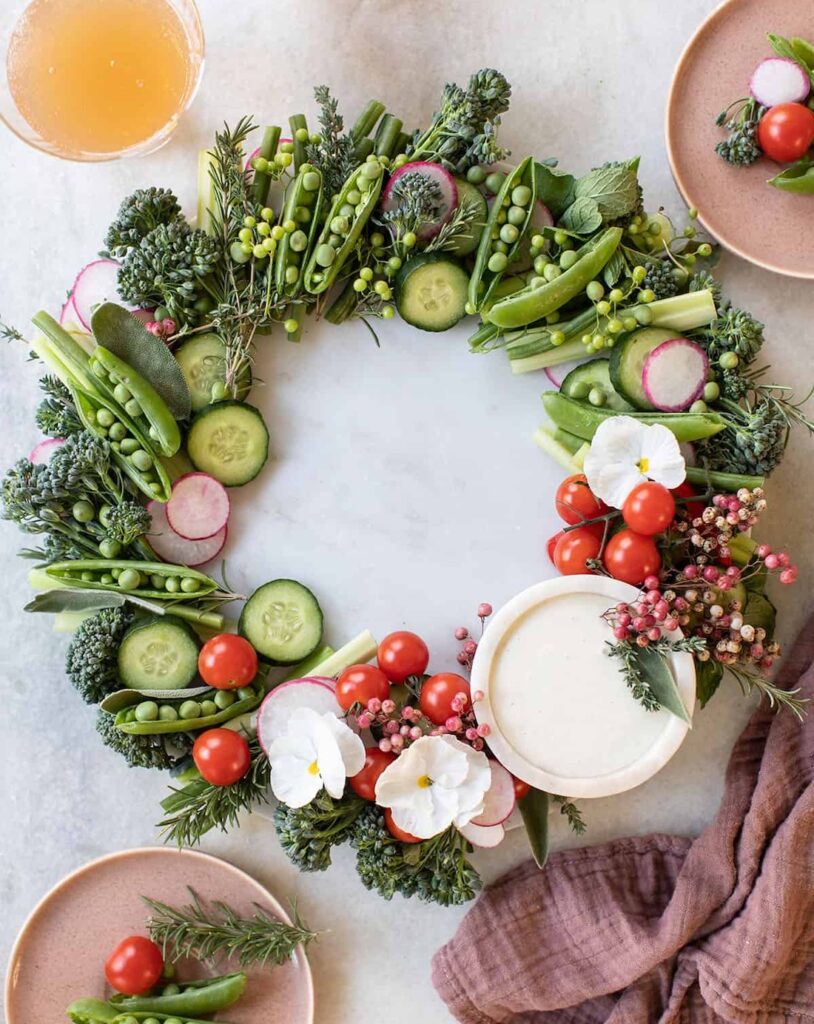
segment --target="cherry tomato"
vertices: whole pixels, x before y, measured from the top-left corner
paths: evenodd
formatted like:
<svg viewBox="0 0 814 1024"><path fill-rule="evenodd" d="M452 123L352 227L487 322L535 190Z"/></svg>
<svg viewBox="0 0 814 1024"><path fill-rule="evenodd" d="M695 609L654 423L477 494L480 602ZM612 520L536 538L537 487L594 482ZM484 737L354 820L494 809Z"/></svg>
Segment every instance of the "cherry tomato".
<svg viewBox="0 0 814 1024"><path fill-rule="evenodd" d="M636 485L624 501L622 512L623 519L627 526L637 533L647 536L652 536L664 532L671 524L675 516L676 504L672 493L660 483L649 481Z"/></svg>
<svg viewBox="0 0 814 1024"><path fill-rule="evenodd" d="M555 508L560 518L570 525L577 525L587 519L591 519L604 514L607 510L607 506L591 492L584 474L578 474L567 477L558 488L555 498Z"/></svg>
<svg viewBox="0 0 814 1024"><path fill-rule="evenodd" d="M608 540L604 554L604 564L610 575L616 579L635 585L641 584L648 575L657 575L661 565L661 557L652 538L637 533L629 529L623 529Z"/></svg>
<svg viewBox="0 0 814 1024"><path fill-rule="evenodd" d="M213 728L205 731L198 736L193 746L193 759L198 770L205 780L215 786L230 786L245 776L251 765L249 746L245 738L236 731L225 728Z"/></svg>
<svg viewBox="0 0 814 1024"><path fill-rule="evenodd" d="M365 764L363 768L357 775L350 777L349 782L353 790L362 798L369 801L375 801L375 786L379 777L391 762L397 759L393 753L383 751L376 747L368 747L366 751Z"/></svg>
<svg viewBox="0 0 814 1024"><path fill-rule="evenodd" d="M257 653L249 642L241 636L232 634L220 634L207 641L199 652L198 667L202 679L209 685L218 689L230 690L249 685L257 675L258 661Z"/></svg>
<svg viewBox="0 0 814 1024"><path fill-rule="evenodd" d="M814 112L801 103L790 102L776 105L768 110L759 121L757 134L760 147L769 158L781 163L792 163L805 155L814 141Z"/></svg>
<svg viewBox="0 0 814 1024"><path fill-rule="evenodd" d="M512 775L513 780L515 796L517 802L527 795L531 788L529 784L522 780Z"/></svg>
<svg viewBox="0 0 814 1024"><path fill-rule="evenodd" d="M408 843L413 844L422 842L422 839L414 836L399 828L394 822L392 816L392 812L390 808L384 808L384 814L385 822L388 829L393 837L404 843Z"/></svg>
<svg viewBox="0 0 814 1024"><path fill-rule="evenodd" d="M348 668L339 676L336 686L336 693L337 701L343 709L347 711L356 703L365 706L373 697L383 701L388 698L390 691L390 683L382 670L372 665L360 664Z"/></svg>
<svg viewBox="0 0 814 1024"><path fill-rule="evenodd" d="M113 950L105 962L104 970L107 981L117 992L127 995L141 995L153 988L161 978L164 967L163 956L160 948L155 942L143 936L133 935L122 940Z"/></svg>
<svg viewBox="0 0 814 1024"><path fill-rule="evenodd" d="M588 560L598 558L601 548L601 536L597 535L596 531L588 527L579 527L564 534L558 541L554 549L553 560L558 571L564 575L588 574L592 571L585 565Z"/></svg>
<svg viewBox="0 0 814 1024"><path fill-rule="evenodd" d="M677 487L672 489L672 493L675 497L684 499L691 498L698 496L698 492L693 485L685 481ZM691 518L701 517L705 504L704 500L695 502L689 501L680 506L686 509Z"/></svg>
<svg viewBox="0 0 814 1024"><path fill-rule="evenodd" d="M546 549L548 557L552 564L556 564L554 560L554 552L557 544L561 538L565 536L564 531L559 531L550 537L546 543Z"/></svg>
<svg viewBox="0 0 814 1024"><path fill-rule="evenodd" d="M440 673L432 676L423 683L419 697L419 705L421 710L428 719L437 725L443 725L447 719L457 714L452 707L452 700L459 693L465 693L467 699L463 709L464 714L471 706L470 683L463 677L455 673Z"/></svg>
<svg viewBox="0 0 814 1024"><path fill-rule="evenodd" d="M402 683L410 676L420 676L425 672L429 661L429 651L424 641L414 633L407 631L400 631L389 634L379 643L377 659L379 667L391 682L398 684Z"/></svg>

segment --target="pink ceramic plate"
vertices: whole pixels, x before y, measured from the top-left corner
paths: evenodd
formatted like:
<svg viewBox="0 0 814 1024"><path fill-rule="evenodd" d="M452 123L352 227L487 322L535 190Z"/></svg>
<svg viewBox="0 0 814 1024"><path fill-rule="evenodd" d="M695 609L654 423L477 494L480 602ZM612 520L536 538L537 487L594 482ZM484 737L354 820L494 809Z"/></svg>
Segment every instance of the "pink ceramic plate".
<svg viewBox="0 0 814 1024"><path fill-rule="evenodd" d="M6 1024L64 1024L66 1006L78 997L108 997L102 966L108 954L120 940L130 934L144 933L148 911L139 896L144 895L175 905L189 902L188 886L192 885L204 901L216 899L227 903L241 914L251 915L255 903L277 917L288 919L281 906L262 886L240 870L217 858L195 851L160 848L146 848L112 854L94 861L68 876L42 899L23 927L11 955L5 990ZM245 994L237 1004L215 1019L228 1019L229 1024L311 1024L313 1017L313 987L309 964L301 949L292 960L283 966L248 969L249 981ZM181 977L191 978L238 969L233 962L219 964L215 973L190 960L181 964Z"/></svg>
<svg viewBox="0 0 814 1024"><path fill-rule="evenodd" d="M814 39L814 2L810 0L727 0L702 24L679 59L668 101L666 128L668 153L675 181L689 206L697 207L701 224L728 249L761 267L791 276L814 279L814 197L784 193L765 184L777 171L779 166L765 158L748 168L733 168L714 153L716 143L726 136L715 124L716 115L733 101L748 94L748 79L757 62L773 53L765 33Z"/></svg>

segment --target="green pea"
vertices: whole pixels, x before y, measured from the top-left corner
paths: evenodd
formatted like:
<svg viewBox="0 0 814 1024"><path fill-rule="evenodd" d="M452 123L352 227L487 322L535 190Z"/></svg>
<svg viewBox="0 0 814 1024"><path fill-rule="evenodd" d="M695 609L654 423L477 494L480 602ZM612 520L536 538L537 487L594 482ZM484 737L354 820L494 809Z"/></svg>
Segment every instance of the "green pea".
<svg viewBox="0 0 814 1024"><path fill-rule="evenodd" d="M638 307L634 309L633 314L638 324L645 326L651 324L654 318L654 315L652 310L646 307Z"/></svg>
<svg viewBox="0 0 814 1024"><path fill-rule="evenodd" d="M513 188L511 195L511 200L512 204L522 207L527 207L532 197L532 191L527 185L518 185Z"/></svg>
<svg viewBox="0 0 814 1024"><path fill-rule="evenodd" d="M143 449L139 448L130 455L130 460L137 469L143 472L145 472L153 467L153 461L150 455Z"/></svg>
<svg viewBox="0 0 814 1024"><path fill-rule="evenodd" d="M106 559L114 559L121 553L122 545L114 539L110 538L104 538L99 545L99 551L101 556Z"/></svg>
<svg viewBox="0 0 814 1024"><path fill-rule="evenodd" d="M508 265L508 261L507 257L504 253L497 251L499 252L493 252L488 261L487 265L489 270L493 273L502 273Z"/></svg>
<svg viewBox="0 0 814 1024"><path fill-rule="evenodd" d="M607 401L607 396L603 389L595 387L590 390L588 396L588 400L590 404L596 407L601 407L605 405Z"/></svg>
<svg viewBox="0 0 814 1024"><path fill-rule="evenodd" d="M321 175L315 171L309 171L303 174L301 182L303 189L309 192L314 192L318 191L321 185Z"/></svg>
<svg viewBox="0 0 814 1024"><path fill-rule="evenodd" d="M199 702L194 700L186 700L181 705L179 709L179 715L182 720L191 720L200 717L201 713L201 707Z"/></svg>
<svg viewBox="0 0 814 1024"><path fill-rule="evenodd" d="M119 404L123 405L132 398L132 395L125 385L119 382L114 389L114 397Z"/></svg>
<svg viewBox="0 0 814 1024"><path fill-rule="evenodd" d="M94 506L88 501L83 499L74 503L72 507L72 516L78 523L89 523L94 519L95 515Z"/></svg>
<svg viewBox="0 0 814 1024"><path fill-rule="evenodd" d="M175 707L168 704L164 704L159 707L158 717L159 721L170 722L178 721L178 713Z"/></svg>
<svg viewBox="0 0 814 1024"><path fill-rule="evenodd" d="M521 206L511 206L507 212L507 219L508 223L517 226L521 225L525 222L526 216L526 212Z"/></svg>
<svg viewBox="0 0 814 1024"><path fill-rule="evenodd" d="M165 1018L164 1024L185 1024L180 1018L174 1017L172 1018ZM138 1024L135 1021L134 1024Z"/></svg>
<svg viewBox="0 0 814 1024"><path fill-rule="evenodd" d="M508 254L509 246L505 242L499 239L493 243L492 247L492 251L498 253L504 254Z"/></svg>
<svg viewBox="0 0 814 1024"><path fill-rule="evenodd" d="M140 572L132 568L127 568L122 571L117 581L120 588L126 591L131 591L137 589L141 585L142 579Z"/></svg>
<svg viewBox="0 0 814 1024"><path fill-rule="evenodd" d="M335 260L337 253L333 246L326 243L322 243L316 248L315 258L318 265L326 268L331 266Z"/></svg>
<svg viewBox="0 0 814 1024"><path fill-rule="evenodd" d="M250 686L245 687L241 687L236 691L238 700L249 700L255 698L255 690Z"/></svg>
<svg viewBox="0 0 814 1024"><path fill-rule="evenodd" d="M113 568L110 573L113 579L117 581L121 574L122 570L119 568Z"/></svg>
<svg viewBox="0 0 814 1024"><path fill-rule="evenodd" d="M719 361L720 365L723 369L735 369L739 364L739 356L734 352L724 352L720 357Z"/></svg>
<svg viewBox="0 0 814 1024"><path fill-rule="evenodd" d="M564 270L570 269L577 261L578 259L577 253L573 250L564 250L559 257L559 265Z"/></svg>
<svg viewBox="0 0 814 1024"><path fill-rule="evenodd" d="M704 386L703 397L706 402L715 402L720 396L720 386L714 381L710 381Z"/></svg>
<svg viewBox="0 0 814 1024"><path fill-rule="evenodd" d="M564 246L568 241L568 233L561 229L557 229L554 234L554 239L555 243L559 246Z"/></svg>
<svg viewBox="0 0 814 1024"><path fill-rule="evenodd" d="M175 983L170 983L165 986L162 991L162 995L176 995L180 993L181 989L179 985Z"/></svg>
<svg viewBox="0 0 814 1024"><path fill-rule="evenodd" d="M200 582L197 578L191 577L184 577L181 581L180 586L183 593L191 594L197 592L200 587Z"/></svg>
<svg viewBox="0 0 814 1024"><path fill-rule="evenodd" d="M150 583L153 590L161 590L165 589L166 578L157 574L152 574L150 577Z"/></svg>
<svg viewBox="0 0 814 1024"><path fill-rule="evenodd" d="M346 195L346 199L347 203L354 207L358 206L362 200L362 196L358 189L350 189ZM352 216L356 214L354 209Z"/></svg>
<svg viewBox="0 0 814 1024"><path fill-rule="evenodd" d="M501 228L500 233L500 238L504 243L511 244L517 241L519 234L517 227L509 223L505 223Z"/></svg>
<svg viewBox="0 0 814 1024"><path fill-rule="evenodd" d="M339 215L344 217L350 220L354 218L356 213L354 206L353 206L348 203L344 203L339 209Z"/></svg>
<svg viewBox="0 0 814 1024"><path fill-rule="evenodd" d="M106 585L110 585L114 583L114 577L109 573L103 573L99 578L99 583Z"/></svg>
<svg viewBox="0 0 814 1024"><path fill-rule="evenodd" d="M122 1017L118 1018L118 1024L139 1024L138 1019L130 1015ZM179 1021L179 1024L183 1023ZM164 1023L167 1024L167 1022Z"/></svg>
<svg viewBox="0 0 814 1024"><path fill-rule="evenodd" d="M131 418L137 418L143 413L139 403L136 399L132 398L125 404L125 410Z"/></svg>
<svg viewBox="0 0 814 1024"><path fill-rule="evenodd" d="M213 700L205 700L201 702L201 717L208 717L215 714L219 711L218 710L217 706Z"/></svg>
<svg viewBox="0 0 814 1024"><path fill-rule="evenodd" d="M327 244L334 249L338 249L341 247L343 240L342 236L332 233L328 237Z"/></svg>
<svg viewBox="0 0 814 1024"><path fill-rule="evenodd" d="M140 449L140 443L135 439L131 437L127 437L123 439L122 438L120 448L123 455L131 455L136 451Z"/></svg>
<svg viewBox="0 0 814 1024"><path fill-rule="evenodd" d="M160 1024L159 1019L152 1017L143 1019L142 1024Z"/></svg>
<svg viewBox="0 0 814 1024"><path fill-rule="evenodd" d="M308 242L308 238L304 231L300 230L297 230L290 236L289 243L290 248L295 252L302 252L307 248Z"/></svg>
<svg viewBox="0 0 814 1024"><path fill-rule="evenodd" d="M306 205L298 205L295 209L294 214L294 218L297 223L306 224L311 220L311 212Z"/></svg>
<svg viewBox="0 0 814 1024"><path fill-rule="evenodd" d="M545 276L535 276L530 283L531 287L535 289L539 288L543 286L547 283Z"/></svg>
<svg viewBox="0 0 814 1024"><path fill-rule="evenodd" d="M364 177L370 181L373 181L381 175L383 170L382 166L376 161L365 162L360 171L360 177Z"/></svg>
<svg viewBox="0 0 814 1024"><path fill-rule="evenodd" d="M120 442L127 437L127 430L123 423L119 422L115 422L109 429L109 437L114 442Z"/></svg>
<svg viewBox="0 0 814 1024"><path fill-rule="evenodd" d="M695 414L704 413L708 411L708 407L705 401L701 400L696 400L698 401L693 402L689 409L689 412Z"/></svg>
<svg viewBox="0 0 814 1024"><path fill-rule="evenodd" d="M236 700L234 693L228 690L219 690L214 696L214 703L219 710L224 710L232 705Z"/></svg>
<svg viewBox="0 0 814 1024"><path fill-rule="evenodd" d="M546 267L549 265L550 261L546 256L540 255L535 258L533 264L534 272L538 275L543 275Z"/></svg>
<svg viewBox="0 0 814 1024"><path fill-rule="evenodd" d="M348 233L349 227L349 223L348 218L338 214L337 216L333 217L330 223L330 229L332 233L339 235L344 235Z"/></svg>
<svg viewBox="0 0 814 1024"><path fill-rule="evenodd" d="M154 701L150 700L140 702L136 707L135 712L136 720L140 722L147 722L154 721L158 718L159 710L158 704Z"/></svg>
<svg viewBox="0 0 814 1024"><path fill-rule="evenodd" d="M85 582L94 582L95 578L94 574L91 572L86 570L81 573L80 578Z"/></svg>
<svg viewBox="0 0 814 1024"><path fill-rule="evenodd" d="M285 270L284 276L286 284L295 284L299 278L299 268L295 266L288 266Z"/></svg>
<svg viewBox="0 0 814 1024"><path fill-rule="evenodd" d="M551 282L561 275L562 271L557 265L550 263L544 268L544 277L546 281Z"/></svg>
<svg viewBox="0 0 814 1024"><path fill-rule="evenodd" d="M578 400L583 400L587 398L591 389L587 382L583 381L577 381L572 386L569 393L569 397Z"/></svg>
<svg viewBox="0 0 814 1024"><path fill-rule="evenodd" d="M466 175L466 180L472 184L476 185L480 185L484 183L487 175L485 170L480 166L476 165L468 168Z"/></svg>
<svg viewBox="0 0 814 1024"><path fill-rule="evenodd" d="M500 191L505 179L505 175L499 172L492 172L485 178L484 183L487 190L495 195Z"/></svg>
<svg viewBox="0 0 814 1024"><path fill-rule="evenodd" d="M105 428L109 428L116 420L114 414L109 409L102 407L96 413L96 421L98 425Z"/></svg>

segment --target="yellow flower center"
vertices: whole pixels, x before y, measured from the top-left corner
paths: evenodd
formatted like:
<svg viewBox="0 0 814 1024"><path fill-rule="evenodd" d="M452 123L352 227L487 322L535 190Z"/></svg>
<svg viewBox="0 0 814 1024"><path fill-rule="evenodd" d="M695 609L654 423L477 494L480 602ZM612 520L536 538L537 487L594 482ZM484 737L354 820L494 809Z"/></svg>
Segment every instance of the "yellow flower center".
<svg viewBox="0 0 814 1024"><path fill-rule="evenodd" d="M649 471L649 458L642 456L637 463L637 467L640 473L647 475Z"/></svg>
<svg viewBox="0 0 814 1024"><path fill-rule="evenodd" d="M427 774L422 776L417 779L417 784L419 788L429 788L433 784L431 779Z"/></svg>
<svg viewBox="0 0 814 1024"><path fill-rule="evenodd" d="M319 771L318 764L316 760L309 765L308 770L309 774L313 775L317 775Z"/></svg>

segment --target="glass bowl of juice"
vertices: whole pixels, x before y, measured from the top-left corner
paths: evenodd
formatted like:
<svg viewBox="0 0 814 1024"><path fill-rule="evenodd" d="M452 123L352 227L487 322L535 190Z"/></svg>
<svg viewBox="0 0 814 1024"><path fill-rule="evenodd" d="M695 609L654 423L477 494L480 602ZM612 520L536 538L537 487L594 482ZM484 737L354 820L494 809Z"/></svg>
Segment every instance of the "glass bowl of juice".
<svg viewBox="0 0 814 1024"><path fill-rule="evenodd" d="M0 43L5 46L5 77L0 96L0 117L24 142L49 153L69 160L102 161L150 152L167 141L194 97L202 75L204 59L204 36L194 0L2 0L0 16Z"/></svg>

